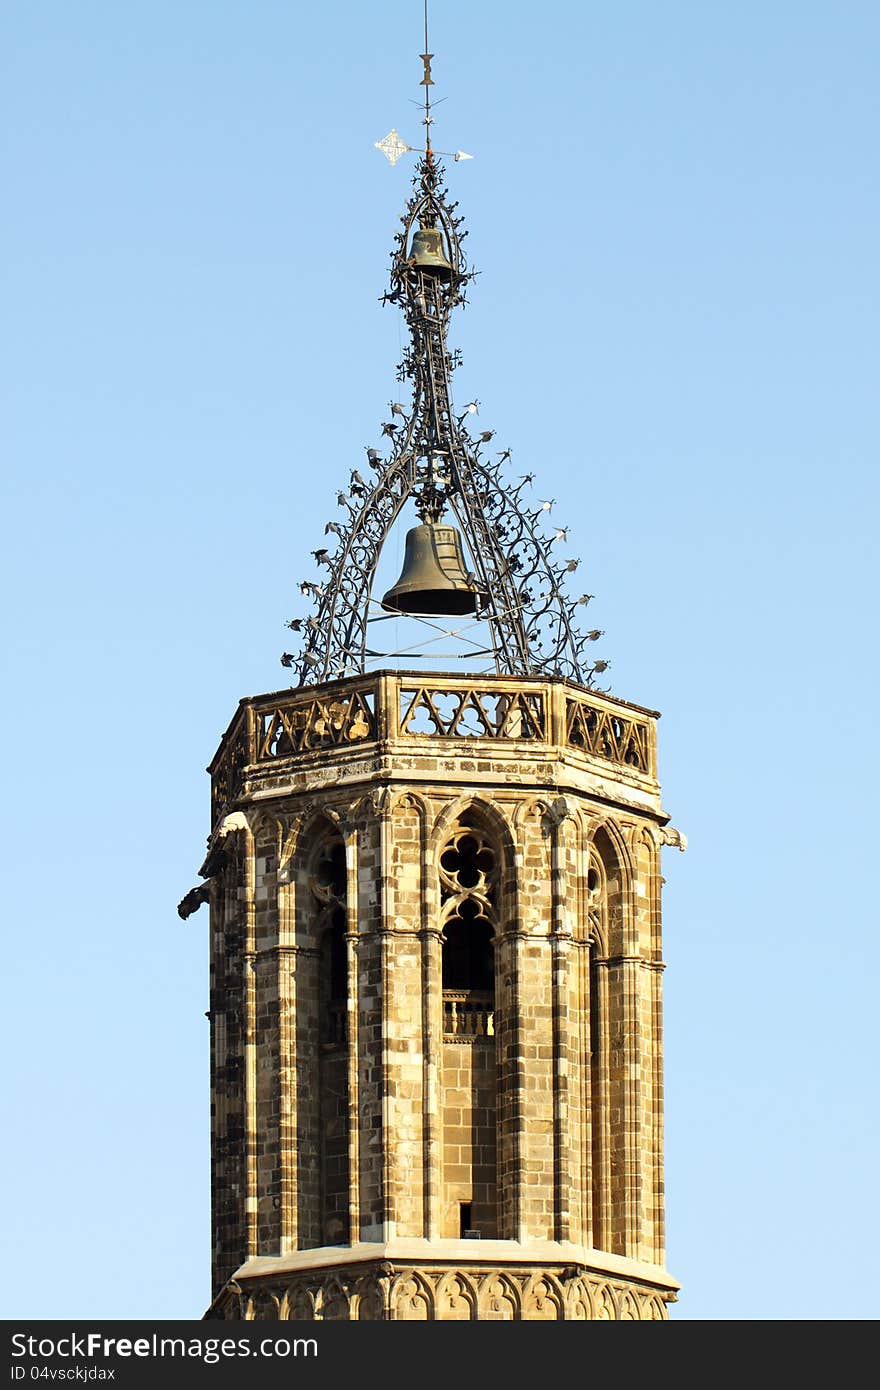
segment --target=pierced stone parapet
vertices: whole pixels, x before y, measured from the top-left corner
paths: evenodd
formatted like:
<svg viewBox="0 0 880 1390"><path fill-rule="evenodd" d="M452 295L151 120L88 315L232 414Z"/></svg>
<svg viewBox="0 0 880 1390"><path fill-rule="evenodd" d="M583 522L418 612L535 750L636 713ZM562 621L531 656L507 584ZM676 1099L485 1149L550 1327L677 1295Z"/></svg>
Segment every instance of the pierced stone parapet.
<svg viewBox="0 0 880 1390"><path fill-rule="evenodd" d="M373 690L353 689L322 697L318 694L285 702L275 702L271 708L257 708L256 761L261 762L320 749L358 742L376 737Z"/></svg>
<svg viewBox="0 0 880 1390"><path fill-rule="evenodd" d="M468 682L455 687L440 686L434 681L415 686L405 685L400 686L399 731L402 735L422 735L443 737L530 740L546 740L546 700L544 692L497 690L488 682Z"/></svg>
<svg viewBox="0 0 880 1390"><path fill-rule="evenodd" d="M569 697L566 701L566 743L613 762L633 767L642 772L651 771L650 729L644 720L599 707L590 699Z"/></svg>
<svg viewBox="0 0 880 1390"><path fill-rule="evenodd" d="M402 672L380 672L243 700L211 766L214 821L235 805L250 784L277 770L308 767L331 751L343 759L381 749L404 757L418 750L491 747L503 756L562 756L622 772L644 787L656 779L655 725L656 713L566 681L525 677L428 675Z"/></svg>

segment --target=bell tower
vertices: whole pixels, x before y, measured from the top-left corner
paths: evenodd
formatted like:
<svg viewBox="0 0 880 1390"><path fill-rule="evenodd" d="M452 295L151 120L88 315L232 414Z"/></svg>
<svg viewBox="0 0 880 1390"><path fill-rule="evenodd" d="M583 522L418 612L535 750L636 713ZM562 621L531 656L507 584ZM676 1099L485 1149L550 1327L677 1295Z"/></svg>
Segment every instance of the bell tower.
<svg viewBox="0 0 880 1390"><path fill-rule="evenodd" d="M590 597L565 591L579 562L559 557L567 531L549 528L551 503L528 504L529 476L507 481L508 456L487 450L492 431L474 431L475 401L456 414L450 386L459 355L446 345L450 318L472 281L438 155L431 147L431 57L424 45L425 139L394 251L388 300L403 314L410 338L398 373L412 395L382 428L387 450L367 449L368 480L354 469L328 530L336 547L315 551L320 578L300 584L315 609L288 625L303 635L300 655L283 654L295 685L240 702L212 763L212 824L202 883L180 903L181 916L210 901L213 1299L207 1318L518 1320L664 1319L677 1286L664 1267L660 847L684 844L662 808L656 771L656 713L596 688L608 662L587 657L600 632L578 626ZM466 617L473 655L452 670L426 670L425 655L376 654L376 632L391 614L434 631ZM382 544L407 503L415 508L400 577L378 604L372 594ZM393 164L411 148L393 131L378 145Z"/></svg>

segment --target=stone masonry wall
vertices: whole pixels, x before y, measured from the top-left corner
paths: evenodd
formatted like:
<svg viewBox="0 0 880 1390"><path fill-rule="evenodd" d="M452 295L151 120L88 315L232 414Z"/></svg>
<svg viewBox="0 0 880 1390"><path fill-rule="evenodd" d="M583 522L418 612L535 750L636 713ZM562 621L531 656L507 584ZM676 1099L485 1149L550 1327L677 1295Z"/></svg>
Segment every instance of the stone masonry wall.
<svg viewBox="0 0 880 1390"><path fill-rule="evenodd" d="M469 1204L471 1211L469 1228L479 1231L482 1239L495 1239L498 1234L497 1207L497 1084L496 1044L494 1038L482 1038L469 1042L443 1042L442 1112L443 1178L440 1236L457 1240L461 1234L461 1204Z"/></svg>
<svg viewBox="0 0 880 1390"><path fill-rule="evenodd" d="M659 853L664 816L642 773L637 798L609 772L602 781L552 752L542 759L530 747L519 762L473 740L474 757L427 737L412 737L405 768L358 764L355 781L332 780L335 752L328 748L320 788L272 769L271 785L243 799L212 890L212 1106L214 1274L217 1289L250 1257L275 1257L345 1241L458 1240L463 1202L484 1239L575 1242L663 1268L662 1084ZM494 1015L492 1035L452 1042L445 1038L438 856L461 818L477 817L497 856ZM315 843L330 832L344 845L348 868L348 986L342 1035L328 1038L310 864Z"/></svg>

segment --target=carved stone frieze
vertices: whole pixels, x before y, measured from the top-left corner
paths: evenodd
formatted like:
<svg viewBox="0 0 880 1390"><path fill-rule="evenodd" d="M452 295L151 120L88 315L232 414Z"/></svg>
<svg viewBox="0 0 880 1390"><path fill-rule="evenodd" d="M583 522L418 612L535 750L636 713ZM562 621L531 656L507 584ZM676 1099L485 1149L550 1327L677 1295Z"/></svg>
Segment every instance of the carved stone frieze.
<svg viewBox="0 0 880 1390"><path fill-rule="evenodd" d="M578 1267L548 1269L420 1267L397 1268L389 1274L386 1266L369 1269L342 1267L293 1276L285 1288L275 1276L272 1281L248 1280L246 1288L228 1286L208 1316L218 1320L366 1320L468 1321L509 1320L581 1321L598 1320L666 1320L670 1292Z"/></svg>

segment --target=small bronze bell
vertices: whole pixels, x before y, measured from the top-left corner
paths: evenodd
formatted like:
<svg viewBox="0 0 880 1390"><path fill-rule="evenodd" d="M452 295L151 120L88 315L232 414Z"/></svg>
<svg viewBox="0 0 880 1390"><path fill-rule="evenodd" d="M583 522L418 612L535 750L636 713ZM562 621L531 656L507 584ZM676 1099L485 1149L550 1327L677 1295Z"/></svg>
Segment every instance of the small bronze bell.
<svg viewBox="0 0 880 1390"><path fill-rule="evenodd" d="M382 598L382 608L406 614L458 615L476 612L477 591L473 581L469 582L464 560L461 538L456 528L436 523L424 523L409 530L406 536L403 567L399 580Z"/></svg>
<svg viewBox="0 0 880 1390"><path fill-rule="evenodd" d="M416 268L444 279L451 278L452 268L444 253L442 233L440 229L428 227L416 230L412 238L409 261Z"/></svg>

